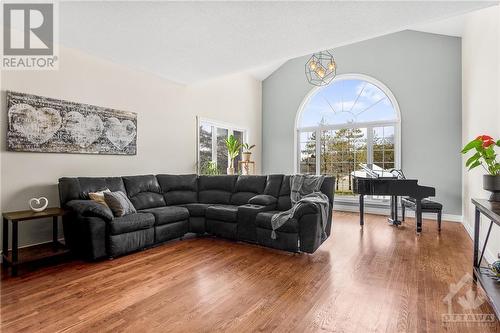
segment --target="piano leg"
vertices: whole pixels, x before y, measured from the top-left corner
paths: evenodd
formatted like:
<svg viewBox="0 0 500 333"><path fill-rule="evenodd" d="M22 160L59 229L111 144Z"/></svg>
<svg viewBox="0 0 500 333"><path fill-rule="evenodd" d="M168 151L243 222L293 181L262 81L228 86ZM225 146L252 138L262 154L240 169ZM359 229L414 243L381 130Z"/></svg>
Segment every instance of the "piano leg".
<svg viewBox="0 0 500 333"><path fill-rule="evenodd" d="M390 222L394 221L394 196L391 196L390 203L390 211L391 209L390 216Z"/></svg>
<svg viewBox="0 0 500 333"><path fill-rule="evenodd" d="M390 217L388 220L388 222L392 225L399 226L401 223L402 222L398 220L398 210L397 212L398 206L398 197L396 196L391 196L390 204L390 208L391 212Z"/></svg>
<svg viewBox="0 0 500 333"><path fill-rule="evenodd" d="M421 201L422 200L418 199L416 201L416 207L415 211L416 217L416 230L417 234L420 234L422 230L422 216Z"/></svg>
<svg viewBox="0 0 500 333"><path fill-rule="evenodd" d="M364 195L360 194L359 197L359 206L360 222L360 226L363 227L364 223Z"/></svg>
<svg viewBox="0 0 500 333"><path fill-rule="evenodd" d="M394 222L396 225L400 225L401 223L398 219L398 196L394 196L394 201L393 205L394 213Z"/></svg>

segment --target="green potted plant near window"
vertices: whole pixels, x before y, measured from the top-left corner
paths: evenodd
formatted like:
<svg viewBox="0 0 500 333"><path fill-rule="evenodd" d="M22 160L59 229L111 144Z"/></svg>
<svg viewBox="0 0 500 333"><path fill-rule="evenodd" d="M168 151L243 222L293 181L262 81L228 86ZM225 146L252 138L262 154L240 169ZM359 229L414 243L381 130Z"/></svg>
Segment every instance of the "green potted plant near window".
<svg viewBox="0 0 500 333"><path fill-rule="evenodd" d="M229 162L227 170L227 174L230 175L234 175L235 170L234 169L234 161L237 156L238 156L242 145L241 144L234 136L235 135L230 135L225 141L228 152Z"/></svg>
<svg viewBox="0 0 500 333"><path fill-rule="evenodd" d="M217 167L217 163L214 161L206 161L202 166L201 174L204 175L219 175L219 170Z"/></svg>
<svg viewBox="0 0 500 333"><path fill-rule="evenodd" d="M255 144L251 145L247 144L249 143L245 143L243 144L242 145L243 150L242 155L242 160L245 162L249 162L251 157L252 152L251 151L255 146Z"/></svg>
<svg viewBox="0 0 500 333"><path fill-rule="evenodd" d="M466 144L462 150L462 154L466 154L470 151L475 151L474 155L473 155L467 159L466 166L470 170L482 166L487 173L483 177L483 189L492 192L489 200L500 202L500 164L497 160L497 155L495 151L495 147L500 147L500 140L496 141L489 135L482 135Z"/></svg>

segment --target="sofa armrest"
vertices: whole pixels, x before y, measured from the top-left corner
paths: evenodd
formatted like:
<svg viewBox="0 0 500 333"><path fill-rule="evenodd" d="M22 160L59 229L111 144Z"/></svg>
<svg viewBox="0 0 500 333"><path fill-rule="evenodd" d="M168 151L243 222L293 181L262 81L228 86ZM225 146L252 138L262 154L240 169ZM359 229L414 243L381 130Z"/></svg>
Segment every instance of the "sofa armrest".
<svg viewBox="0 0 500 333"><path fill-rule="evenodd" d="M277 202L277 198L273 197L275 196L267 195L257 195L249 199L248 203L251 204L255 205L268 206L275 206Z"/></svg>
<svg viewBox="0 0 500 333"><path fill-rule="evenodd" d="M302 215L298 220L299 229L300 251L309 253L313 253L317 250L324 240L322 238L322 234L321 215L319 212L311 214L311 213Z"/></svg>
<svg viewBox="0 0 500 333"><path fill-rule="evenodd" d="M323 229L323 225L321 209L318 205L311 203L302 203L296 210L294 216L298 221L299 229L300 251L310 253L314 253L324 241L327 239L330 233ZM328 221L324 221L326 228L330 225ZM327 214L327 218L331 218L331 214Z"/></svg>
<svg viewBox="0 0 500 333"><path fill-rule="evenodd" d="M321 215L320 210L317 205L316 205L312 203L300 203L300 206L295 210L294 215L293 217L297 219L298 221L303 216L309 214L316 214Z"/></svg>
<svg viewBox="0 0 500 333"><path fill-rule="evenodd" d="M84 216L71 209L71 211L63 216L63 227L66 245L67 245L75 256L87 260L93 260L107 256L106 239L108 233L109 221L104 220L103 218L91 216Z"/></svg>
<svg viewBox="0 0 500 333"><path fill-rule="evenodd" d="M108 221L98 217L83 217L82 222L85 230L84 237L85 243L83 247L84 249L84 257L91 260L95 260L101 258L106 257L108 253L107 246L108 229L109 229Z"/></svg>
<svg viewBox="0 0 500 333"><path fill-rule="evenodd" d="M109 221L113 220L113 214L111 210L107 207L94 201L90 200L71 200L65 205L74 211L79 215L87 217L99 217L105 220L105 221Z"/></svg>

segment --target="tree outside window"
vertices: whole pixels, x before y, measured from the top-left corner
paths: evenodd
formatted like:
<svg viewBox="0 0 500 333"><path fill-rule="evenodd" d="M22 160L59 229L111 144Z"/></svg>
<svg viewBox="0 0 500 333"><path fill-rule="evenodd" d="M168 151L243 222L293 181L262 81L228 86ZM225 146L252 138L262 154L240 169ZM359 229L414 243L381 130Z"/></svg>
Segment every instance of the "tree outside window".
<svg viewBox="0 0 500 333"><path fill-rule="evenodd" d="M348 198L353 195L353 185L352 172L360 169L360 164L373 164L388 170L398 167L399 147L398 143L400 122L398 109L394 98L388 89L376 80L363 76L351 76L338 76L330 85L318 88L308 96L301 109L297 127L298 133L297 148L298 154L297 169L299 173L332 175L336 177L336 194Z"/></svg>

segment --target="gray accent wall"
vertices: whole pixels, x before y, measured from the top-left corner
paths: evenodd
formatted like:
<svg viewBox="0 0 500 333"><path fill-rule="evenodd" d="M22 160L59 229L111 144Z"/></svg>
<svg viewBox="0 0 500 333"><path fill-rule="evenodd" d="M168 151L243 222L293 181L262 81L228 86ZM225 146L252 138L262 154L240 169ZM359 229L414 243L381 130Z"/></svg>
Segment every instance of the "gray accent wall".
<svg viewBox="0 0 500 333"><path fill-rule="evenodd" d="M436 200L443 202L445 214L462 215L461 188L462 184L461 135L461 38L411 31L404 31L337 48L331 50L337 62L337 74L356 73L368 75L382 82L391 90L398 102L401 112L401 160L402 166L407 178L419 178L419 184L436 187ZM304 66L309 56L289 60L263 82L262 103L262 173L294 173L294 130L296 114L303 99L314 88L305 79Z"/></svg>

